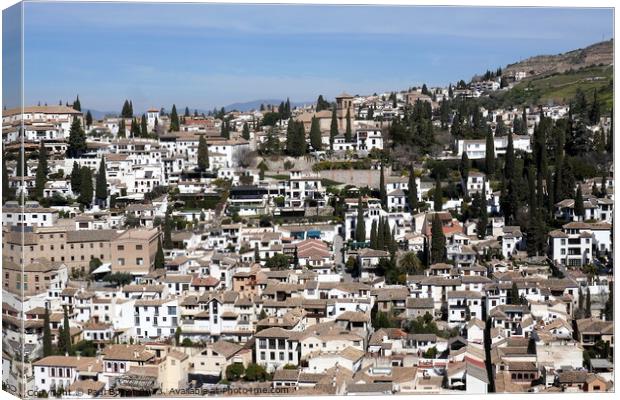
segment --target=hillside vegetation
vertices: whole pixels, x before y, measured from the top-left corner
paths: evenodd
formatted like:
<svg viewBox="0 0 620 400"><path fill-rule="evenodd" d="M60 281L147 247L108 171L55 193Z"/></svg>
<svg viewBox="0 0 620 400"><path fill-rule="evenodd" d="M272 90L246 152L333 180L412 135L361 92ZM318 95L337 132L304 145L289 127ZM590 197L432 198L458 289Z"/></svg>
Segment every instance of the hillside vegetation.
<svg viewBox="0 0 620 400"><path fill-rule="evenodd" d="M506 92L499 92L492 94L490 100L503 106L520 105L538 105L565 104L575 97L575 93L579 87L586 94L587 100L591 101L596 90L602 106L602 113L609 113L613 104L613 66L592 66L580 69L525 79Z"/></svg>

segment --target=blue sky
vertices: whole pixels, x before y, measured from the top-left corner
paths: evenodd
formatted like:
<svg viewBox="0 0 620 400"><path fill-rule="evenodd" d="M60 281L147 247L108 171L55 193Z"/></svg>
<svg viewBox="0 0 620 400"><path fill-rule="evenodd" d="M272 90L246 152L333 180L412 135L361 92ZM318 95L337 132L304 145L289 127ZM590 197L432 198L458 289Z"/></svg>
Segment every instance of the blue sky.
<svg viewBox="0 0 620 400"><path fill-rule="evenodd" d="M551 54L579 48L613 36L613 18L612 9L505 8L252 5L90 3L25 3L24 14L25 103L71 101L79 94L83 108L118 112L125 98L132 99L135 110L140 111L152 106L169 108L173 102L179 107L207 109L235 102L269 98L290 98L296 101L314 100L320 94L331 97L342 91L359 94L401 89L420 84L445 84L537 54ZM5 105L15 99L5 91Z"/></svg>

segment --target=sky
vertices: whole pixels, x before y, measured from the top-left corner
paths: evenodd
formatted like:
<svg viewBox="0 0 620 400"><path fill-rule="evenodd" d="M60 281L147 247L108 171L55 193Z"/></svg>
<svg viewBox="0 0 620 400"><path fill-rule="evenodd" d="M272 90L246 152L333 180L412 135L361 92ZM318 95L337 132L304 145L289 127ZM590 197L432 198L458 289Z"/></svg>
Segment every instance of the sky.
<svg viewBox="0 0 620 400"><path fill-rule="evenodd" d="M131 99L137 112L152 107L186 107L207 110L236 102L289 97L292 101L314 101L320 93L330 99L343 90L354 95L405 89L417 85L445 85L535 55L560 53L612 38L613 32L613 11L608 9L369 6L100 3L31 3L24 4L24 104L71 102L79 94L83 110L119 111L125 99ZM3 104L10 107L20 102L15 88L8 84L4 73ZM5 67L13 59L13 74L18 66L18 46L9 46L4 52ZM4 38L14 24L6 24L8 17L4 15Z"/></svg>

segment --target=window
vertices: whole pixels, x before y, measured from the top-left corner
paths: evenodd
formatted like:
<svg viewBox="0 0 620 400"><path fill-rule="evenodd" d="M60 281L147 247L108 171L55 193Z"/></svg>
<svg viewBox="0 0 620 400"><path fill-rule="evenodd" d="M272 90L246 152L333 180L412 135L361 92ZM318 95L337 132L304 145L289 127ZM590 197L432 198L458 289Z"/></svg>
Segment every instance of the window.
<svg viewBox="0 0 620 400"><path fill-rule="evenodd" d="M142 250L143 248L143 246L141 245L136 245L136 250Z"/></svg>
<svg viewBox="0 0 620 400"><path fill-rule="evenodd" d="M118 245L117 248L118 251L124 251L124 245Z"/></svg>

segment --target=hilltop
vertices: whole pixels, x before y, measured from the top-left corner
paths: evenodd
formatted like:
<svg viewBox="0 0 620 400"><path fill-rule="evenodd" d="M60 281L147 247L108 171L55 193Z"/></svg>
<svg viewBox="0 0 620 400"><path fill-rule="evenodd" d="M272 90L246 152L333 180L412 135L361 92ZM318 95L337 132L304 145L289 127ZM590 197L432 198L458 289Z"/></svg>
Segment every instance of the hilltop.
<svg viewBox="0 0 620 400"><path fill-rule="evenodd" d="M522 71L526 72L528 76L538 76L564 72L592 66L604 65L605 66L613 64L613 39L606 41L597 43L589 46L583 49L578 49L555 55L540 55L528 58L519 62L507 65L503 72L511 76L514 72Z"/></svg>

